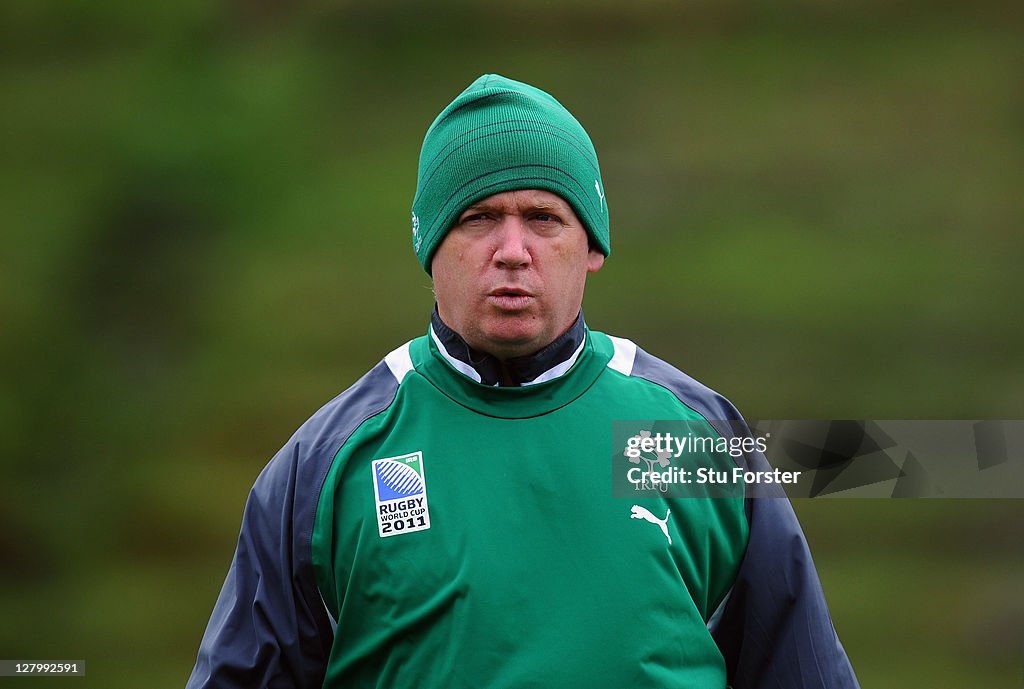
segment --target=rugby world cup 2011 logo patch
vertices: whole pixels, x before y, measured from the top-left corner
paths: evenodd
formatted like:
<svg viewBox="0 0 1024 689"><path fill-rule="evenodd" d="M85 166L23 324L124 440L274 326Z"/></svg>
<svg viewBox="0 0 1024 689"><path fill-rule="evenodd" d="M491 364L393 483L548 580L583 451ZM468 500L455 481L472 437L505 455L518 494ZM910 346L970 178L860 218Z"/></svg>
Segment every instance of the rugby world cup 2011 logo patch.
<svg viewBox="0 0 1024 689"><path fill-rule="evenodd" d="M429 511L428 507L422 453L418 451L407 455L376 460L372 462L373 479L379 535L385 537L425 530L430 528Z"/></svg>

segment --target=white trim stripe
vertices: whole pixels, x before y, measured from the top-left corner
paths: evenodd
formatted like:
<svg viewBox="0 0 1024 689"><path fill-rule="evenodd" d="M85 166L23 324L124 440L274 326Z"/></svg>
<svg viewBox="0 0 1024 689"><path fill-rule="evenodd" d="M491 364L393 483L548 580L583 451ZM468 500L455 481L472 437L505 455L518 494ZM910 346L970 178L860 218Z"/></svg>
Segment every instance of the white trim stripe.
<svg viewBox="0 0 1024 689"><path fill-rule="evenodd" d="M606 366L626 375L630 375L634 364L637 348L636 344L627 339L612 336L608 335L609 339L611 340L614 347L614 354Z"/></svg>
<svg viewBox="0 0 1024 689"><path fill-rule="evenodd" d="M336 635L337 626L337 622L334 617L329 608L318 587L318 593L320 596L321 601L328 618L332 631Z"/></svg>
<svg viewBox="0 0 1024 689"><path fill-rule="evenodd" d="M545 382L561 376L571 368L578 358L582 351L586 342L585 337L582 343L579 345L570 358L546 371L541 374L532 380L521 384L523 387Z"/></svg>
<svg viewBox="0 0 1024 689"><path fill-rule="evenodd" d="M714 633L719 625L726 606L732 594L732 587L725 596L709 619L706 624L707 629L711 632Z"/></svg>
<svg viewBox="0 0 1024 689"><path fill-rule="evenodd" d="M435 332L432 326L430 328L430 334L439 351L448 363L464 375L478 383L482 383L482 378L475 369L466 363L450 355Z"/></svg>
<svg viewBox="0 0 1024 689"><path fill-rule="evenodd" d="M406 374L414 369L410 354L410 341L389 353L384 359L392 374L400 385Z"/></svg>

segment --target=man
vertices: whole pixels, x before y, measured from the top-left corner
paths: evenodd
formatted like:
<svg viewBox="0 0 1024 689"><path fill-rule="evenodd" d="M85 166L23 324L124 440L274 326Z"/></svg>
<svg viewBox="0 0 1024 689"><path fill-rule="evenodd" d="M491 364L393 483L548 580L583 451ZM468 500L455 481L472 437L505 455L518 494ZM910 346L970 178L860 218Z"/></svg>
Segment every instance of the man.
<svg viewBox="0 0 1024 689"><path fill-rule="evenodd" d="M412 220L414 250L435 284L436 305L427 334L397 349L304 424L259 476L247 502L237 551L201 645L189 687L726 687L856 687L856 679L834 632L804 538L785 499L616 499L608 482L611 424L617 419L739 420L738 412L724 399L628 341L587 329L580 311L585 282L610 253L608 211L596 154L586 131L553 97L529 85L485 74L461 94L435 119L423 142Z"/></svg>

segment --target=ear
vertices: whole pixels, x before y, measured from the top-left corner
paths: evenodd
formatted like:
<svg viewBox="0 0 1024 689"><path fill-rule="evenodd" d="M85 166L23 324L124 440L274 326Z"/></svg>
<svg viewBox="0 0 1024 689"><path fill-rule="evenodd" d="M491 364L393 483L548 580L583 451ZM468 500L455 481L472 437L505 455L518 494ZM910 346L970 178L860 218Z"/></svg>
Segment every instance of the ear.
<svg viewBox="0 0 1024 689"><path fill-rule="evenodd" d="M587 272L592 273L597 272L603 265L605 258L604 254L596 249L590 249L588 253L587 264Z"/></svg>

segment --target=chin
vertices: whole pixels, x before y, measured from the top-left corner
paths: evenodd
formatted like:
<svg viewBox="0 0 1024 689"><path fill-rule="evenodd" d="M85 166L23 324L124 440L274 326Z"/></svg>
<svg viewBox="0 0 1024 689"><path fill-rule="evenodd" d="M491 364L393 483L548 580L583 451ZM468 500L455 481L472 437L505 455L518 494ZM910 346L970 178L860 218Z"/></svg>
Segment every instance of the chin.
<svg viewBox="0 0 1024 689"><path fill-rule="evenodd" d="M540 330L534 325L504 323L490 327L483 327L482 332L482 339L490 344L490 348L503 352L524 350L520 353L510 354L506 356L517 356L530 353L542 347L545 343L534 346L541 336Z"/></svg>

